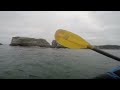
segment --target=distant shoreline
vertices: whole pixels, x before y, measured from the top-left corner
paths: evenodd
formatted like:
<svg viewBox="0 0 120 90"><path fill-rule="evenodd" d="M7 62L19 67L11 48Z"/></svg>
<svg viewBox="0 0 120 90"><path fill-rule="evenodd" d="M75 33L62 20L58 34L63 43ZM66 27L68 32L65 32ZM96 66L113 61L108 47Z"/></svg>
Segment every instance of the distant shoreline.
<svg viewBox="0 0 120 90"><path fill-rule="evenodd" d="M94 45L96 48L101 49L120 49L120 46L118 45Z"/></svg>
<svg viewBox="0 0 120 90"><path fill-rule="evenodd" d="M101 49L107 49L110 50L108 49L120 50L120 45L92 45L96 48ZM1 44L4 45L10 45L8 44ZM54 47L50 47L48 48L52 48ZM25 47L27 47L26 45ZM32 47L34 47L33 45ZM22 45L22 47L23 47L23 46ZM46 48L47 48L47 47L46 46Z"/></svg>

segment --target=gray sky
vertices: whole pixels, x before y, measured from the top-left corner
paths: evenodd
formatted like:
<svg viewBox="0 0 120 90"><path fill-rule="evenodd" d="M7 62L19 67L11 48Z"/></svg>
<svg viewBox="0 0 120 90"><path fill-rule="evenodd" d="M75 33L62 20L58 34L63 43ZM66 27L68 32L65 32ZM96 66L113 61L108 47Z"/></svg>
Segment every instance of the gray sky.
<svg viewBox="0 0 120 90"><path fill-rule="evenodd" d="M91 45L114 44L120 45L120 11L0 11L0 42L4 44L10 44L12 37L17 36L29 37L38 38L42 38L46 39L50 44L54 38L55 31L58 29L65 29L75 33L81 36L88 41Z"/></svg>

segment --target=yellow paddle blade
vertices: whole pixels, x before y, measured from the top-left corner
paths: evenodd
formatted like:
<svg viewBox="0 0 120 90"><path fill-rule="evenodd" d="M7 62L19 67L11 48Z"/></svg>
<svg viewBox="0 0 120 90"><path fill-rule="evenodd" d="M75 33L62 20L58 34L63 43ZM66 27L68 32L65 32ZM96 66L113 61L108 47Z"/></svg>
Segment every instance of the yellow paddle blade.
<svg viewBox="0 0 120 90"><path fill-rule="evenodd" d="M61 45L66 47L75 49L86 48L92 48L92 46L82 38L79 36L71 32L64 30L60 29L56 31L55 36L55 40Z"/></svg>

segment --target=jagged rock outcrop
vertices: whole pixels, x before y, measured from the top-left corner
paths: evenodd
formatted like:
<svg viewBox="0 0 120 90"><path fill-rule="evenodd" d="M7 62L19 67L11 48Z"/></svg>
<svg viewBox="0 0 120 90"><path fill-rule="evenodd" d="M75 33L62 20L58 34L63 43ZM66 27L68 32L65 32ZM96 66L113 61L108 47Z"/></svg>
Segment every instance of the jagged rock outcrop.
<svg viewBox="0 0 120 90"><path fill-rule="evenodd" d="M56 42L56 40L53 40L52 43L52 48L67 48L63 46Z"/></svg>
<svg viewBox="0 0 120 90"><path fill-rule="evenodd" d="M50 44L44 39L38 39L25 37L13 37L10 45L13 46L35 46L46 47L50 47Z"/></svg>

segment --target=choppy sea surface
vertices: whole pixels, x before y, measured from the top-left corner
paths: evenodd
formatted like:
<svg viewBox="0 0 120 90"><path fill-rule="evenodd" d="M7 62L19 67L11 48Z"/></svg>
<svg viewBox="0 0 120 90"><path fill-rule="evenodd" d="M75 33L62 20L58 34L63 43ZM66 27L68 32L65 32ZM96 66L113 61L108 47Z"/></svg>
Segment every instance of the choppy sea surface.
<svg viewBox="0 0 120 90"><path fill-rule="evenodd" d="M92 79L92 78L111 70L113 68L120 66L120 62L114 60L110 58L100 54L94 51L86 49L62 49L50 48L32 47L21 47L17 46L13 47L8 45L1 45L0 48L0 79ZM120 50L107 50L103 49L103 50L119 57L120 57Z"/></svg>

